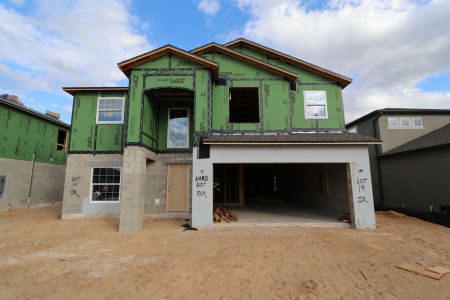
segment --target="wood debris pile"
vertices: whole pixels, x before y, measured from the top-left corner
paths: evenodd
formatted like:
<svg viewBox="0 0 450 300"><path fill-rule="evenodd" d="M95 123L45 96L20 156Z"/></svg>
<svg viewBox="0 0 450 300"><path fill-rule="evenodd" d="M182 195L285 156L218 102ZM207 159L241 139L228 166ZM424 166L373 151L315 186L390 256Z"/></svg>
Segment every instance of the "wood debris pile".
<svg viewBox="0 0 450 300"><path fill-rule="evenodd" d="M216 207L214 210L213 217L214 223L218 223L225 222L229 223L230 222L237 222L238 220L238 216L229 210L224 208Z"/></svg>

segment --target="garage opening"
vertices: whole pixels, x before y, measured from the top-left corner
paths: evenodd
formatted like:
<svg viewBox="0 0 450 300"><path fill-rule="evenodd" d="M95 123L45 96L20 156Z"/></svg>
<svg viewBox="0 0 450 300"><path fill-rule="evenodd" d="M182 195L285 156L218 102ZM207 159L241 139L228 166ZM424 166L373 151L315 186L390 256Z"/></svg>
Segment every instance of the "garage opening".
<svg viewBox="0 0 450 300"><path fill-rule="evenodd" d="M347 177L346 164L332 163L334 164L214 164L213 194L214 206L223 208L237 215L239 223L271 223L284 224L288 223L333 224L347 226L350 221L350 212L349 189Z"/></svg>

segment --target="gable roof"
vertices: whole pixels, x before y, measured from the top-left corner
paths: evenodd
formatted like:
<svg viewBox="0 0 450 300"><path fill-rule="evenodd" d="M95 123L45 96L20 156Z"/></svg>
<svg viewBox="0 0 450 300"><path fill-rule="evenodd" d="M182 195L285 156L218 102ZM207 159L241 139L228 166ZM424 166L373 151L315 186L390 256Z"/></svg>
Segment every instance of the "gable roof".
<svg viewBox="0 0 450 300"><path fill-rule="evenodd" d="M286 78L292 82L298 79L298 74L271 64L259 60L253 57L246 55L223 46L216 43L210 43L195 49L191 50L191 54L192 53L199 55L209 52L213 51L222 53L229 56L264 69L268 71L279 75Z"/></svg>
<svg viewBox="0 0 450 300"><path fill-rule="evenodd" d="M38 118L58 125L67 129L70 129L70 125L66 123L48 116L44 114L29 108L25 106L6 99L4 97L0 97L0 104L3 104L11 108L25 113L34 116Z"/></svg>
<svg viewBox="0 0 450 300"><path fill-rule="evenodd" d="M298 67L305 69L314 73L333 80L341 84L343 88L344 88L352 82L352 79L348 77L339 74L318 66L299 59L297 58L273 49L243 38L240 38L224 44L224 46L232 49L237 47L243 45L249 48L265 54L274 57Z"/></svg>
<svg viewBox="0 0 450 300"><path fill-rule="evenodd" d="M202 140L204 144L257 144L261 145L272 144L378 144L382 142L378 139L354 133L352 133L345 131L338 132L303 132L295 133L273 134L214 134Z"/></svg>
<svg viewBox="0 0 450 300"><path fill-rule="evenodd" d="M84 92L82 91L88 92L107 91L124 91L124 92L128 91L128 87L63 87L62 89L66 92L73 96L78 92Z"/></svg>
<svg viewBox="0 0 450 300"><path fill-rule="evenodd" d="M450 114L450 109L430 109L410 108L382 108L384 109L375 110L347 124L346 123L346 128L349 128L359 123L364 120L373 116L387 114L403 114L408 115L427 114L431 114L429 115L435 114L439 115L440 114Z"/></svg>
<svg viewBox="0 0 450 300"><path fill-rule="evenodd" d="M173 46L171 45L166 45L152 51L145 53L118 63L118 66L122 71L125 75L129 76L131 69L137 65L141 64L168 54L176 55L184 59L197 63L206 67L210 69L212 74L214 78L218 78L219 69L219 65L217 63L207 59Z"/></svg>
<svg viewBox="0 0 450 300"><path fill-rule="evenodd" d="M438 129L433 131L404 144L399 146L384 153L379 156L387 156L401 153L408 152L433 148L446 145L450 145L450 123Z"/></svg>

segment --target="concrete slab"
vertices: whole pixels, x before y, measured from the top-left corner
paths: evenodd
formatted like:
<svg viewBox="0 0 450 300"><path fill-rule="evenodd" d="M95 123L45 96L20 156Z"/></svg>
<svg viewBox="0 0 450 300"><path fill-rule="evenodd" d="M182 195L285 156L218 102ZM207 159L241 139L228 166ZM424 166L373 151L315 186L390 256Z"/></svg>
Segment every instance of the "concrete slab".
<svg viewBox="0 0 450 300"><path fill-rule="evenodd" d="M227 208L239 216L239 222L221 223L214 223L214 227L244 227L259 226L282 227L315 227L338 228L350 228L350 224L340 222L336 216L332 216L322 213L295 206L285 202L266 203L253 203L242 206L228 206ZM227 207L223 205L222 207Z"/></svg>

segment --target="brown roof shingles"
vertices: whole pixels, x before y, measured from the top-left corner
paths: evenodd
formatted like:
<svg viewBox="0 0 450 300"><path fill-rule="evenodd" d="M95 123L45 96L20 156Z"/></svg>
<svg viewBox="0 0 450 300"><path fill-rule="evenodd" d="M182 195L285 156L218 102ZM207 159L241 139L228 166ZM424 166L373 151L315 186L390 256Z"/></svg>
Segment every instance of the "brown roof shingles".
<svg viewBox="0 0 450 300"><path fill-rule="evenodd" d="M359 134L343 131L341 132L306 132L283 134L214 134L208 137L204 138L203 143L206 144L330 144L367 144L380 143L381 140Z"/></svg>

